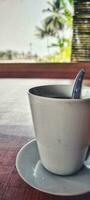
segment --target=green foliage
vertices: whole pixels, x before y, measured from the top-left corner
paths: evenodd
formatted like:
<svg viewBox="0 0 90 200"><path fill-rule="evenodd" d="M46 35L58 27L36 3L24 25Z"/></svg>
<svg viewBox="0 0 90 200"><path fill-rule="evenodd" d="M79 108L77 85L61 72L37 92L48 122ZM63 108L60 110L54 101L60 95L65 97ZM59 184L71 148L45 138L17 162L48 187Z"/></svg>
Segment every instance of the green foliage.
<svg viewBox="0 0 90 200"><path fill-rule="evenodd" d="M71 62L71 50L70 46L68 47L63 48L63 50L61 52L57 53L54 55L48 56L47 58L47 62L53 62L57 63L58 62L62 63L65 62L63 63L67 62L65 63L69 62L67 63Z"/></svg>
<svg viewBox="0 0 90 200"><path fill-rule="evenodd" d="M4 51L0 51L0 60L10 60L17 59L21 57L24 57L24 54L17 51L11 50L7 49L9 50Z"/></svg>
<svg viewBox="0 0 90 200"><path fill-rule="evenodd" d="M65 0L61 0L61 3L64 10L64 13L67 19L67 24L68 26L72 26L72 15L73 11L72 13L73 4L73 0L67 0L67 5Z"/></svg>
<svg viewBox="0 0 90 200"><path fill-rule="evenodd" d="M54 42L52 41L51 45L47 46L47 48L52 48L57 47L57 51L59 48L59 53L53 56L48 57L48 59L53 60L53 59L58 62L58 55L59 57L60 62L62 62L62 57L64 60L64 55L66 59L66 61L70 60L70 56L71 50L70 51L71 45L70 47L71 39L64 38L66 37L64 36L60 37L60 31L61 33L63 32L65 27L73 29L72 28L72 12L73 0L67 0L67 5L65 0L52 0L54 1L49 1L47 2L48 8L44 9L43 8L43 12L49 13L48 14L48 15L43 21L41 27L38 27L37 25L36 30L37 30L36 35L41 39L45 38L46 37L55 37L56 41L56 43L52 43ZM62 55L61 57L60 59L60 55ZM62 54L61 52L62 49Z"/></svg>

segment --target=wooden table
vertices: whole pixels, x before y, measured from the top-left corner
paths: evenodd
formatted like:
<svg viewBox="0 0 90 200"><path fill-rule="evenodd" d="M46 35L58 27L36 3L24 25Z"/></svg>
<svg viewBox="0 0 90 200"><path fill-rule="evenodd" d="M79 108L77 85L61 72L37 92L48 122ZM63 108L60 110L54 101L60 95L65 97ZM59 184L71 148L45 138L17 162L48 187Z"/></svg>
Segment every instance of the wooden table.
<svg viewBox="0 0 90 200"><path fill-rule="evenodd" d="M17 153L22 146L30 140L31 139L23 136L18 136L6 135L0 134L0 200L90 200L90 193L86 193L88 194L72 197L66 197L50 195L39 191L34 189L25 183L19 176L16 169L15 164L16 157Z"/></svg>

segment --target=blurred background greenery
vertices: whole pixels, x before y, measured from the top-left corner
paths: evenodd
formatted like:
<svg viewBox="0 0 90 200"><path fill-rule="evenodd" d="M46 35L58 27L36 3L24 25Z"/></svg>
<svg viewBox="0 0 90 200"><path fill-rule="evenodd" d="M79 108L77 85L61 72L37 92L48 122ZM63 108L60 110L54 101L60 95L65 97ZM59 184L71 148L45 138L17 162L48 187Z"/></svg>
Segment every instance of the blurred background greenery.
<svg viewBox="0 0 90 200"><path fill-rule="evenodd" d="M34 40L29 43L29 51L25 52L24 50L21 52L17 50L16 51L9 49L8 49L4 51L0 51L0 60L16 60L28 62L54 62L65 63L83 61L90 61L90 0L45 0L46 3L44 7L41 11L42 20L40 22L38 26L38 23L34 26L33 36L34 35L36 39L43 42L43 47L47 49L46 55L42 54L44 50L42 47L38 46L37 47L37 53L33 52L34 47L35 47L33 42ZM37 54L39 50L41 50L41 54ZM37 13L35 16L37 19Z"/></svg>
<svg viewBox="0 0 90 200"><path fill-rule="evenodd" d="M55 55L50 55L46 57L44 57L44 61L47 62L47 61L54 62L70 62L71 60L71 51L72 39L72 35L73 13L73 0L66 0L68 1L62 0L58 0L50 1L51 0L47 1L47 8L42 10L42 13L47 13L47 15L43 20L41 26L36 26L36 36L40 38L41 39L47 38L47 48L56 48L56 53L53 54ZM49 46L49 41L52 37L52 41L50 45Z"/></svg>

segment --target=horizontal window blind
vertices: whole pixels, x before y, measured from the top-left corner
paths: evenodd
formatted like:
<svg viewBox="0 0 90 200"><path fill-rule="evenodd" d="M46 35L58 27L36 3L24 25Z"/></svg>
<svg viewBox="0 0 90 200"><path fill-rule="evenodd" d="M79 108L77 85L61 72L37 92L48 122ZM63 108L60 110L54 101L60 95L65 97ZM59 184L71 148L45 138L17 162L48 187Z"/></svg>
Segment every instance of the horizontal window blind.
<svg viewBox="0 0 90 200"><path fill-rule="evenodd" d="M73 26L73 31L72 48L72 61L90 61L90 0L86 1L88 0L75 0L74 3L74 9Z"/></svg>

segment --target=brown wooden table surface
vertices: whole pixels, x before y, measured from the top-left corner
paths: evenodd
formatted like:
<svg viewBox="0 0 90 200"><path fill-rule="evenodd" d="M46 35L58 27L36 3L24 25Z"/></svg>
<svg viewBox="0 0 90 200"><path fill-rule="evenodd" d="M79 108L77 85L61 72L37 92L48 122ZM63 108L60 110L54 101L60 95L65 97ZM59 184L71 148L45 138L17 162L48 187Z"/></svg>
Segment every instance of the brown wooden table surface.
<svg viewBox="0 0 90 200"><path fill-rule="evenodd" d="M16 157L17 153L22 146L30 140L31 139L23 136L18 136L6 135L0 134L0 200L90 200L90 193L83 195L71 197L67 196L68 197L60 196L56 196L47 194L34 189L25 183L19 176L16 169L15 164Z"/></svg>

